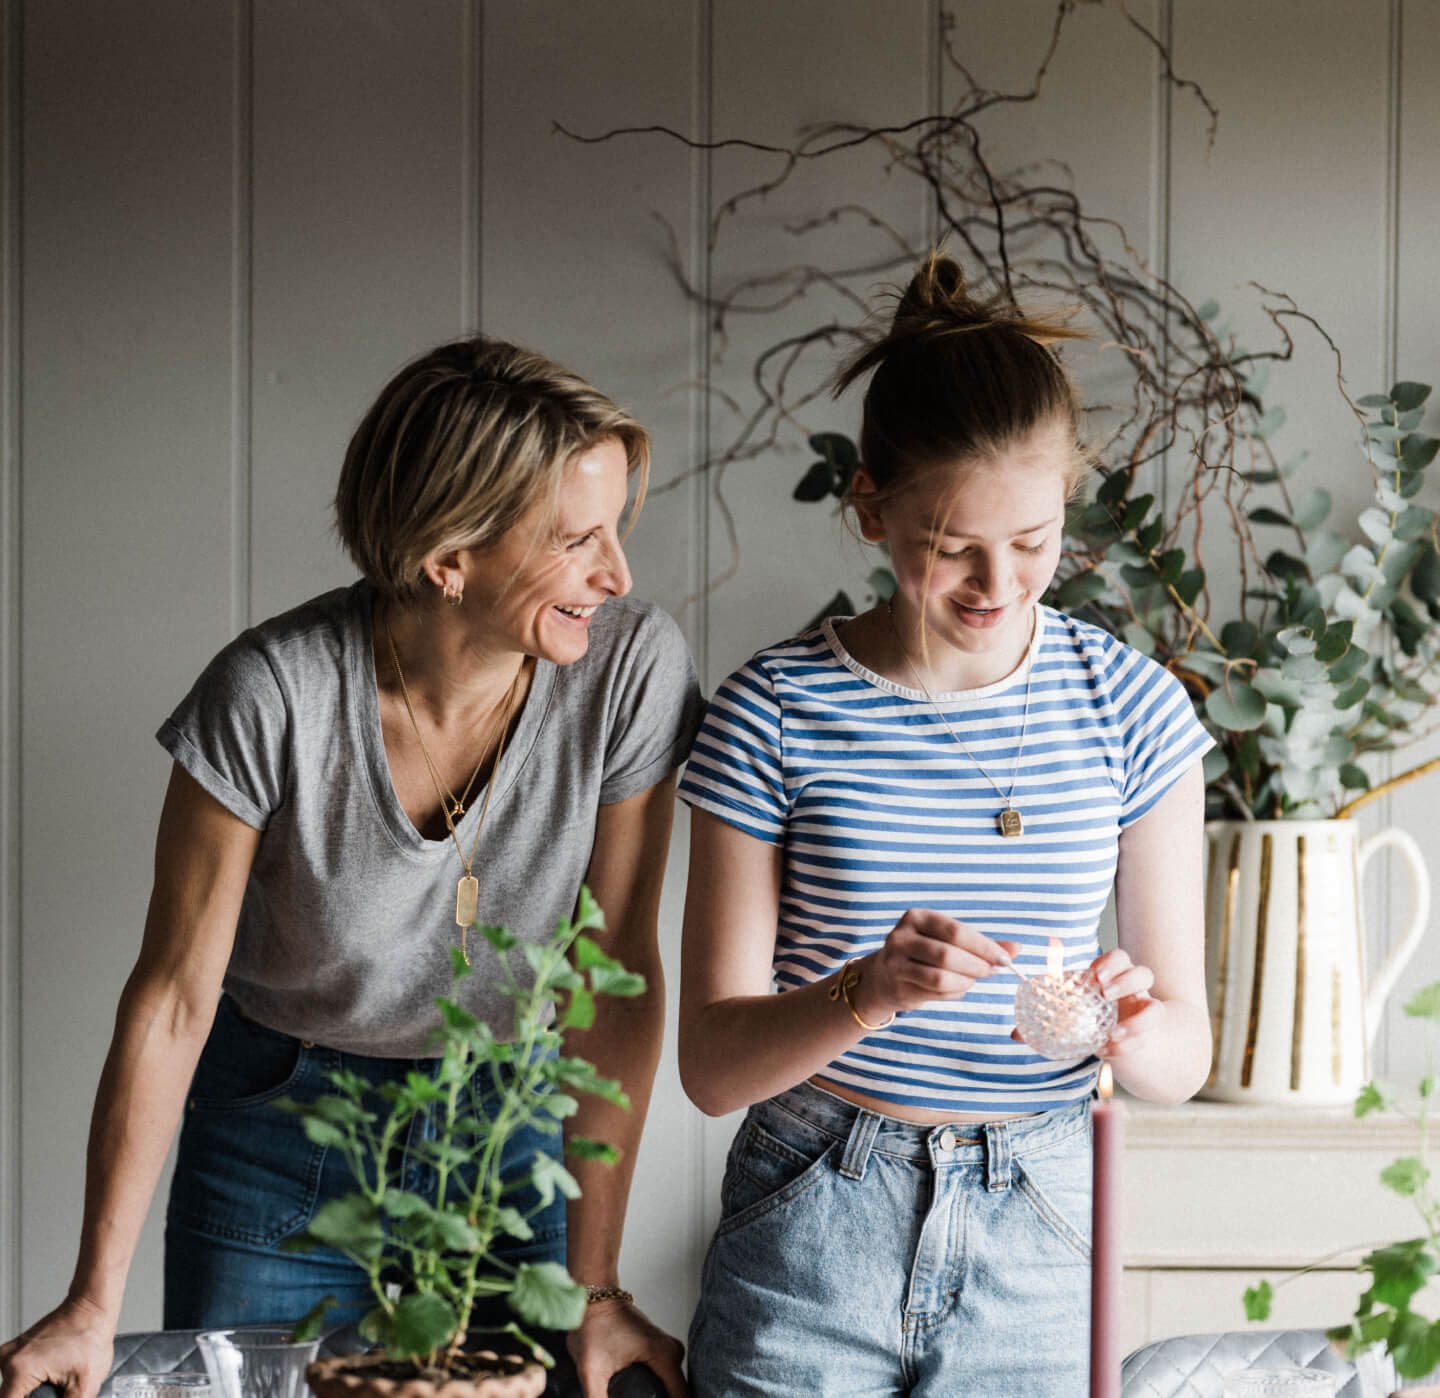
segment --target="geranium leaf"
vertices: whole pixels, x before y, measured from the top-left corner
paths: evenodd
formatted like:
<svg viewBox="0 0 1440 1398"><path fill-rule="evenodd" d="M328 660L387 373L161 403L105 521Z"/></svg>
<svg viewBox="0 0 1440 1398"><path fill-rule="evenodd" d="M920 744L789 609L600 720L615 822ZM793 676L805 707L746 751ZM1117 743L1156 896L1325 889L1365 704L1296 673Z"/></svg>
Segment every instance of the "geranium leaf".
<svg viewBox="0 0 1440 1398"><path fill-rule="evenodd" d="M508 1299L511 1309L524 1320L544 1329L567 1331L577 1327L584 1315L586 1304L586 1289L574 1282L563 1266L554 1262L533 1263L523 1262L517 1267L513 1289Z"/></svg>

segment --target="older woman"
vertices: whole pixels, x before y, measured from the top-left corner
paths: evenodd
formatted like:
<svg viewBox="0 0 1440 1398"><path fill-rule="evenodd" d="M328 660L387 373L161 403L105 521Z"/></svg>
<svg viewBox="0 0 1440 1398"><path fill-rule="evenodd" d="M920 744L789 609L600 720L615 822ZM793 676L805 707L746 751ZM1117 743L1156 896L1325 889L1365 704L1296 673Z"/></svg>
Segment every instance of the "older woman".
<svg viewBox="0 0 1440 1398"><path fill-rule="evenodd" d="M351 440L335 501L340 536L364 578L246 631L219 654L157 736L175 761L157 836L154 886L139 960L123 992L93 1117L80 1259L66 1301L0 1352L3 1398L18 1398L43 1379L90 1398L106 1375L126 1272L176 1124L184 1117L166 1227L165 1325L174 1327L291 1322L326 1292L360 1306L365 1279L337 1254L297 1256L281 1248L324 1200L348 1189L346 1171L270 1101L321 1084L324 1071L344 1066L380 1085L425 1064L435 996L450 989L450 948L470 921L504 924L523 939L544 938L587 881L608 918L610 951L650 980L639 1001L608 1001L584 1040L584 1054L629 1090L630 1114L590 1098L566 1127L621 1146L622 1165L582 1170L582 1200L544 1209L509 1258L565 1260L592 1300L570 1344L588 1398L600 1398L612 1372L643 1359L680 1395L679 1346L638 1312L616 1276L622 1218L661 1037L663 1005L656 925L676 770L703 708L689 655L674 623L659 609L634 601L620 534L633 479L642 499L649 458L646 431L587 383L536 354L478 338L441 347L404 368L384 389ZM507 1034L508 1004L482 974L463 983L468 1005ZM516 1145L516 1164L532 1155L538 1139Z"/></svg>

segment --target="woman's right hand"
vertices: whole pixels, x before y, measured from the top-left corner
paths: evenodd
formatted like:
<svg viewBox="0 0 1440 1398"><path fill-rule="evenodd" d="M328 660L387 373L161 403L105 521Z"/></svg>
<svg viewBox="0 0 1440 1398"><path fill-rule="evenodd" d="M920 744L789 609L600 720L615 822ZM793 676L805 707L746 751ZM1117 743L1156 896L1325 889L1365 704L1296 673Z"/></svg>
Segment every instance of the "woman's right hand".
<svg viewBox="0 0 1440 1398"><path fill-rule="evenodd" d="M975 983L1006 967L1019 947L1019 943L995 941L966 924L932 909L909 909L891 931L880 949L858 963L862 978L849 997L858 1014L871 1024L938 999L961 999Z"/></svg>
<svg viewBox="0 0 1440 1398"><path fill-rule="evenodd" d="M51 1383L68 1398L95 1398L113 1363L115 1319L84 1299L68 1299L20 1335L0 1347L0 1398L22 1398L43 1383Z"/></svg>

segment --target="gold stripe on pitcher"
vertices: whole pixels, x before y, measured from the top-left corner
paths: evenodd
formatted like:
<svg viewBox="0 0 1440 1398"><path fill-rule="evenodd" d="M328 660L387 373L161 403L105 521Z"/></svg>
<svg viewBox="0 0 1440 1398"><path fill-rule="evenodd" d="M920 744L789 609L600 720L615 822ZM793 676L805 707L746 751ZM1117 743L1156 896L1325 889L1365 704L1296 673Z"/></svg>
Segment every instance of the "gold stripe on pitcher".
<svg viewBox="0 0 1440 1398"><path fill-rule="evenodd" d="M1230 946L1235 912L1237 907L1240 870L1241 835L1237 832L1232 834L1226 872L1226 883L1223 896L1219 947L1217 953L1216 987L1211 1008L1213 1052L1211 1069L1207 1085L1213 1084L1220 1065L1222 1021L1227 1001ZM1217 850L1212 846L1212 865Z"/></svg>
<svg viewBox="0 0 1440 1398"><path fill-rule="evenodd" d="M1306 950L1306 837L1297 836L1296 909L1297 929L1294 1004L1291 1055L1290 1090L1299 1091L1301 1083L1305 1006Z"/></svg>
<svg viewBox="0 0 1440 1398"><path fill-rule="evenodd" d="M1332 1078L1334 1085L1338 1087L1342 1081L1342 1043L1341 1026L1342 1004L1342 978L1339 966L1332 966L1331 975Z"/></svg>
<svg viewBox="0 0 1440 1398"><path fill-rule="evenodd" d="M1241 1087L1246 1088L1251 1086L1255 1048L1258 1035L1258 1023L1261 1010L1268 921L1268 907L1271 890L1273 837L1266 833L1262 836L1259 890L1254 948L1254 964L1246 1042L1241 1075Z"/></svg>

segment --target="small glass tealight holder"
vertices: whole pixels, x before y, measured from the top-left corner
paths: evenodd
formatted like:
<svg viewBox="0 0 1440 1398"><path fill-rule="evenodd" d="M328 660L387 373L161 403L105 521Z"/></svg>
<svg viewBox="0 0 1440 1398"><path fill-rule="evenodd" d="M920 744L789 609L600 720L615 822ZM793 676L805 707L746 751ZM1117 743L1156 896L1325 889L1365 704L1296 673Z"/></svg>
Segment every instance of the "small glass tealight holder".
<svg viewBox="0 0 1440 1398"><path fill-rule="evenodd" d="M1335 1375L1312 1368L1281 1368L1269 1367L1249 1369L1226 1376L1224 1383L1224 1398L1333 1398L1337 1391Z"/></svg>
<svg viewBox="0 0 1440 1398"><path fill-rule="evenodd" d="M175 1371L162 1373L123 1373L115 1375L111 1381L111 1398L211 1398L211 1382L208 1373Z"/></svg>
<svg viewBox="0 0 1440 1398"><path fill-rule="evenodd" d="M1016 992L1014 1008L1016 1025L1025 1043L1047 1058L1059 1061L1096 1055L1107 1042L1118 1021L1115 1005L1106 1000L1090 968L1080 970L1056 971L1023 979Z"/></svg>

